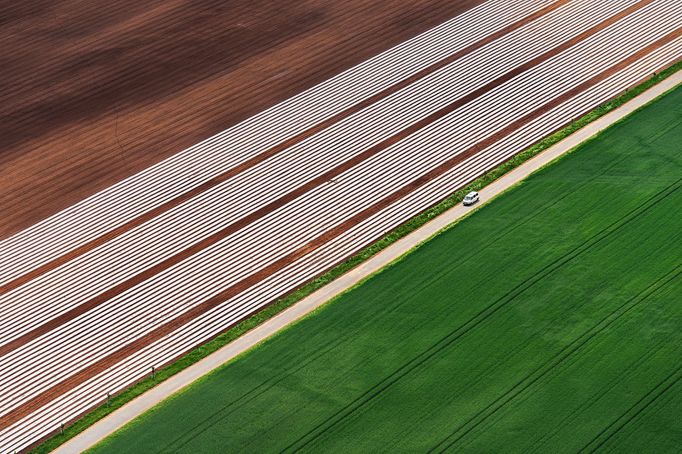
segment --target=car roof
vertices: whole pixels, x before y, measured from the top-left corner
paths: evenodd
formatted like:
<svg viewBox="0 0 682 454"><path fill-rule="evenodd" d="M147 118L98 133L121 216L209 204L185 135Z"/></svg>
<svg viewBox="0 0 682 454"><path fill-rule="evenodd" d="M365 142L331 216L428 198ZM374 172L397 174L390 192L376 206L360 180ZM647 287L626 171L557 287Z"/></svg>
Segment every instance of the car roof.
<svg viewBox="0 0 682 454"><path fill-rule="evenodd" d="M472 191L470 192L465 196L468 197L477 195L477 192L476 191Z"/></svg>

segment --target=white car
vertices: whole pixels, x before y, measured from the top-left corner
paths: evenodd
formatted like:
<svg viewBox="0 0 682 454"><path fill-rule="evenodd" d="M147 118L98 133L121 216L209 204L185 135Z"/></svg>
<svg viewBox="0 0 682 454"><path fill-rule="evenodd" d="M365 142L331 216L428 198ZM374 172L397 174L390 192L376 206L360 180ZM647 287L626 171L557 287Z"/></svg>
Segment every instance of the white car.
<svg viewBox="0 0 682 454"><path fill-rule="evenodd" d="M479 201L479 195L477 192L473 191L471 192L470 192L464 197L463 201L463 205L465 206L469 206Z"/></svg>

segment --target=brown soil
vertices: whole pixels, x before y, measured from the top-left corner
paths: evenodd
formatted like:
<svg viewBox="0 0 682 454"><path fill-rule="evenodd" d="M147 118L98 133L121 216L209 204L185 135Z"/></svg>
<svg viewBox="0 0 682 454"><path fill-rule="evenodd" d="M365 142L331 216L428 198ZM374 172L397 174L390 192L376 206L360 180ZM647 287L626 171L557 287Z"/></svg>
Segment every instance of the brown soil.
<svg viewBox="0 0 682 454"><path fill-rule="evenodd" d="M0 208L0 238L4 238L152 164L466 10L483 0L386 0L380 3L366 0L305 0L159 1L86 2L82 0L34 1L0 3Z"/></svg>

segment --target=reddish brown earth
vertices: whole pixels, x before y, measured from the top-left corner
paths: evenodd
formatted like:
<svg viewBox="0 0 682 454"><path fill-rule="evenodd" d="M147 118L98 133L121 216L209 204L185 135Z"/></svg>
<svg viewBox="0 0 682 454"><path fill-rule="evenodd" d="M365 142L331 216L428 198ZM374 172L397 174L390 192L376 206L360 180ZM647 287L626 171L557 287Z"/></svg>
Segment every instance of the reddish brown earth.
<svg viewBox="0 0 682 454"><path fill-rule="evenodd" d="M10 235L150 165L448 19L477 4L483 0L345 0L319 0L145 1L120 0L115 2L73 0L57 1L0 2L0 212L0 239Z"/></svg>

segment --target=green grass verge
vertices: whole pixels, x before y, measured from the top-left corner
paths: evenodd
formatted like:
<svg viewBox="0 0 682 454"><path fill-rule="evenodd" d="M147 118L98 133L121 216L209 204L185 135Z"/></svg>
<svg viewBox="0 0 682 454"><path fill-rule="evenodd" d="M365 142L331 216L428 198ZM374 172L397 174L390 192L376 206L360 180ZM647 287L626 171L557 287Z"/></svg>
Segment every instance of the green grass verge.
<svg viewBox="0 0 682 454"><path fill-rule="evenodd" d="M65 429L64 433L57 435L35 448L32 452L41 453L50 451L141 394L222 347L346 272L453 206L461 202L464 195L471 190L478 190L574 132L623 104L672 74L682 69L682 61L654 76L650 79L613 100L601 106L484 175L438 204L391 232L377 242L303 287L235 326L206 344L195 349L172 364L158 371L154 377L149 377L120 394L112 398L108 404L98 407Z"/></svg>

